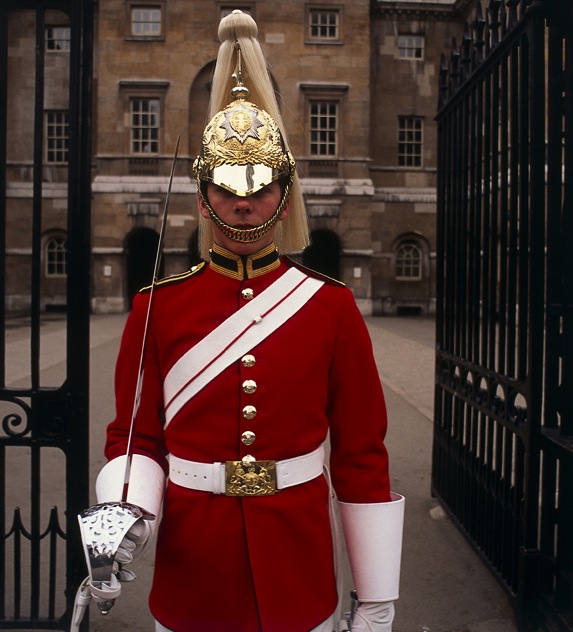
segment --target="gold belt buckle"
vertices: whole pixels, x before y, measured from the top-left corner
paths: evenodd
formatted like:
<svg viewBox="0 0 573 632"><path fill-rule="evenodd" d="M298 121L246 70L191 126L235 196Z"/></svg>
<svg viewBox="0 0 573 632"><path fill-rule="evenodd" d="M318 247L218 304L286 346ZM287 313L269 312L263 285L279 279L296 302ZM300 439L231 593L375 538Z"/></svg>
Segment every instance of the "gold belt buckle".
<svg viewBox="0 0 573 632"><path fill-rule="evenodd" d="M227 461L225 469L225 494L228 496L248 497L267 496L274 495L277 491L276 468L276 461L272 460L262 461L255 460L253 456L248 455L239 461Z"/></svg>

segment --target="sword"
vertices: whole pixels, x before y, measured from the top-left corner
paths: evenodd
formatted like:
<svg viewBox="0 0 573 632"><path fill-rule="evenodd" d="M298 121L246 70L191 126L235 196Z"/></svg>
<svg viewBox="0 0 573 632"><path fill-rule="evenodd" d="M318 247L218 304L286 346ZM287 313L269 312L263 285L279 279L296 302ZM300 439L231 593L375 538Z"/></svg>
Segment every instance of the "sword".
<svg viewBox="0 0 573 632"><path fill-rule="evenodd" d="M147 343L151 310L155 286L158 279L159 272L162 256L168 205L174 174L180 140L180 134L177 138L164 205L160 230L158 245L156 253L152 282L148 304L139 363L138 377L136 385L133 407L126 451L126 463L122 498L122 502L127 502L130 474L133 457L133 442L135 431L137 414L139 407L144 374L144 360Z"/></svg>
<svg viewBox="0 0 573 632"><path fill-rule="evenodd" d="M105 615L109 612L121 590L114 566L115 556L123 539L129 530L138 519L154 520L155 516L142 508L127 502L130 476L134 447L134 439L144 374L144 363L154 291L158 278L162 255L168 208L181 135L179 135L176 142L164 205L150 293L143 335L138 372L126 451L126 461L121 500L94 505L82 511L78 516L80 530L89 576L80 586L72 619L72 629L78 628L91 595L95 597L101 613Z"/></svg>

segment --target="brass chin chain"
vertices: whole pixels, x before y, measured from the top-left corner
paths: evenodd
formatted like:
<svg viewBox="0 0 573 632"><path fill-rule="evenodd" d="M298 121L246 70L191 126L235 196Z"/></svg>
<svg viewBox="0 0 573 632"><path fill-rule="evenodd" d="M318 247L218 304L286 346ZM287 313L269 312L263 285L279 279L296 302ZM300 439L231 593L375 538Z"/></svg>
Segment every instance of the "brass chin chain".
<svg viewBox="0 0 573 632"><path fill-rule="evenodd" d="M227 237L234 241L241 243L251 243L259 240L273 229L278 222L284 210L288 197L290 186L286 186L280 203L273 215L266 221L262 224L248 229L241 229L233 227L226 223L217 215L200 189L200 193L207 208L211 219L220 231Z"/></svg>

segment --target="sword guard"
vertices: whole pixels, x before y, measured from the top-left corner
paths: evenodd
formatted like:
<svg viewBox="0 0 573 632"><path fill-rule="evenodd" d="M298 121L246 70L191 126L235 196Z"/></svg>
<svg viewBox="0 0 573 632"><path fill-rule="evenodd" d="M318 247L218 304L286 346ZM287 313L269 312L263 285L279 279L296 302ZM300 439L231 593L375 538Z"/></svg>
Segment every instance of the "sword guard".
<svg viewBox="0 0 573 632"><path fill-rule="evenodd" d="M79 525L88 569L92 594L100 598L96 600L102 614L107 614L113 605L118 592L119 583L115 574L114 564L115 556L124 537L136 521L140 519L151 520L155 519L154 515L137 506L130 503L117 501L94 505L82 511L78 516Z"/></svg>

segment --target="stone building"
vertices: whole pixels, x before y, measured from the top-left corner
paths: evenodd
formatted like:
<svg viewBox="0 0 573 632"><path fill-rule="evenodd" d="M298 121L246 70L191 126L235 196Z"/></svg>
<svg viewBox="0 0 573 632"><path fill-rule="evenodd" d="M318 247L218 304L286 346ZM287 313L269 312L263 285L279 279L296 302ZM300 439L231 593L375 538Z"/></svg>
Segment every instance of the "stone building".
<svg viewBox="0 0 573 632"><path fill-rule="evenodd" d="M6 125L5 152L6 158L6 189L5 212L6 268L5 272L6 306L7 310L21 310L29 307L32 278L32 254L34 245L41 241L42 262L41 273L42 307L63 307L66 303L66 277L67 177L67 151L69 64L69 30L65 25L68 17L58 11L47 11L45 15L45 31L44 120L35 120L35 87L36 28L34 11L9 12L8 36L9 44ZM44 147L34 144L35 129L44 125ZM42 189L42 208L35 207L32 201L34 187ZM42 174L35 174L33 168L34 154L41 151Z"/></svg>
<svg viewBox="0 0 573 632"><path fill-rule="evenodd" d="M283 102L283 117L301 177L314 245L297 256L301 261L349 284L363 313L390 314L404 312L431 313L434 309L436 145L435 122L440 52L448 53L452 36L459 34L470 0L384 0L286 1L281 3L205 0L100 0L96 6L92 198L92 310L98 313L128 310L134 292L150 282L176 138L181 139L169 207L162 275L184 272L196 261L197 201L191 167L206 120L210 81L218 46L217 25L222 15L236 8L252 13L259 26L259 38L270 64L272 79ZM66 239L65 223L67 103L60 103L67 76L70 37L65 14L57 11L46 12L46 65L49 78L45 95L42 232L43 272L43 298L46 309L65 306ZM33 118L24 98L33 66L35 29L33 12L11 13L10 89L18 106L10 109L7 144L8 182L8 258L7 308L25 308L27 260L31 254L30 230L32 177L27 168L33 155Z"/></svg>
<svg viewBox="0 0 573 632"><path fill-rule="evenodd" d="M469 2L421 2L377 0L372 5L371 44L371 115L375 132L370 147L370 175L374 189L372 200L372 229L371 294L374 314L433 313L435 308L436 197L437 137L435 120L438 102L440 54L450 55L452 37L462 34L463 18L469 18Z"/></svg>

